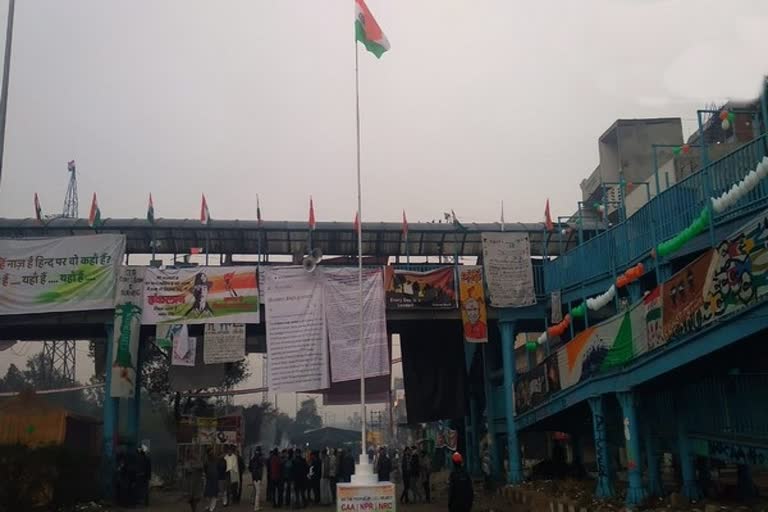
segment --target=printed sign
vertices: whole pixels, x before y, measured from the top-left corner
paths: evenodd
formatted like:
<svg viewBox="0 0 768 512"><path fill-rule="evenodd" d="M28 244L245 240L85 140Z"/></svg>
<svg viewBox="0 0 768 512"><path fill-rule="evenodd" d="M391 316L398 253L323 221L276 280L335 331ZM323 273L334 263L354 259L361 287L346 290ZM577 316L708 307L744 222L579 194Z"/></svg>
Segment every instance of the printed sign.
<svg viewBox="0 0 768 512"><path fill-rule="evenodd" d="M270 392L309 391L329 388L327 327L323 295L323 276L321 272L308 273L301 267L275 267L265 271L266 319L266 330L268 357L268 385Z"/></svg>
<svg viewBox="0 0 768 512"><path fill-rule="evenodd" d="M142 311L141 307L145 269L144 267L120 267L117 286L112 343L111 381L110 396L114 398L133 398L135 394L136 382L136 370Z"/></svg>
<svg viewBox="0 0 768 512"><path fill-rule="evenodd" d="M487 312L484 295L482 267L478 266L460 266L459 271L459 290L465 342L476 343L484 343L488 341L487 324Z"/></svg>
<svg viewBox="0 0 768 512"><path fill-rule="evenodd" d="M122 262L125 246L125 237L121 235L94 235L41 239L0 239L0 315L110 309L115 307L116 275Z"/></svg>
<svg viewBox="0 0 768 512"><path fill-rule="evenodd" d="M239 267L212 267L181 269L161 269L151 268L147 270L142 323L150 325L168 323L179 324L242 323L259 323L259 296L256 267Z"/></svg>
<svg viewBox="0 0 768 512"><path fill-rule="evenodd" d="M360 379L360 357L361 351L359 326L360 318L358 270L353 268L323 269L324 283L324 298L331 357L331 376L334 383ZM363 324L365 376L370 378L390 374L390 367L385 312L385 297L381 269L363 271Z"/></svg>
<svg viewBox="0 0 768 512"><path fill-rule="evenodd" d="M402 270L396 270L388 265L385 269L385 278L386 304L388 309L455 309L457 305L454 272L453 267L446 267L426 272L417 272Z"/></svg>
<svg viewBox="0 0 768 512"><path fill-rule="evenodd" d="M394 512L396 504L395 499L395 484L387 482L379 482L381 483L370 485L358 485L346 483L341 483L337 484L337 512Z"/></svg>
<svg viewBox="0 0 768 512"><path fill-rule="evenodd" d="M532 305L536 303L529 239L526 233L482 233L483 253L483 263L491 304L495 307L523 307Z"/></svg>
<svg viewBox="0 0 768 512"><path fill-rule="evenodd" d="M223 324L206 324L205 329L203 343L203 357L205 364L212 364L239 361L245 357L245 349L246 333L245 324Z"/></svg>

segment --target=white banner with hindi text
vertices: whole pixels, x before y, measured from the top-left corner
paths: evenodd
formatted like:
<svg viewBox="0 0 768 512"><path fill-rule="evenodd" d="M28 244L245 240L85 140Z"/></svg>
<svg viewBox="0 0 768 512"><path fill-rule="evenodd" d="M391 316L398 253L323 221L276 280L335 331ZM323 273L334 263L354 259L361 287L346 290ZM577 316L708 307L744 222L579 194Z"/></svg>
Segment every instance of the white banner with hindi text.
<svg viewBox="0 0 768 512"><path fill-rule="evenodd" d="M327 329L323 296L323 276L321 272L308 273L301 267L276 267L265 270L265 283L266 330L268 353L268 384L270 392L297 392L324 389L329 387Z"/></svg>
<svg viewBox="0 0 768 512"><path fill-rule="evenodd" d="M0 239L0 315L58 312L87 310L110 309L115 306L116 276L121 265L125 247L125 237L121 235L105 235L97 235L36 239Z"/></svg>
<svg viewBox="0 0 768 512"><path fill-rule="evenodd" d="M205 329L203 343L203 358L205 364L210 364L232 362L239 361L245 357L245 353L246 331L245 324L234 324L223 323L219 324L206 324Z"/></svg>
<svg viewBox="0 0 768 512"><path fill-rule="evenodd" d="M143 288L145 267L121 267L118 273L113 330L111 366L106 370L111 372L110 396L114 398L131 398L135 397L137 360L140 336Z"/></svg>
<svg viewBox="0 0 768 512"><path fill-rule="evenodd" d="M482 233L483 257L483 263L490 301L491 305L495 307L523 307L532 305L536 303L529 239L527 233L500 232L502 233Z"/></svg>
<svg viewBox="0 0 768 512"><path fill-rule="evenodd" d="M361 351L359 325L359 291L358 268L339 268L322 270L325 277L324 288L325 307L329 338L332 382L341 382L360 379L360 355ZM385 315L386 311L384 287L382 269L364 270L363 277L363 324L365 377L376 377L390 374L390 367Z"/></svg>

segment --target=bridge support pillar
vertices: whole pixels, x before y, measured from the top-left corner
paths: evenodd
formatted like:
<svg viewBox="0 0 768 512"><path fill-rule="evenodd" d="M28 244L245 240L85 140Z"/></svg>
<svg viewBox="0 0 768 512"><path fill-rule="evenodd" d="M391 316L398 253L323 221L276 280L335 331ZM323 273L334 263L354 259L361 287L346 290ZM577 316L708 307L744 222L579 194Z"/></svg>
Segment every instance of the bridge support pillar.
<svg viewBox="0 0 768 512"><path fill-rule="evenodd" d="M677 422L677 431L679 455L683 483L681 493L691 500L697 500L701 498L701 492L697 481L693 458L690 446L690 441L687 430L687 425L685 419L685 412L678 401Z"/></svg>
<svg viewBox="0 0 768 512"><path fill-rule="evenodd" d="M634 391L617 392L616 395L621 406L623 414L623 427L627 457L628 476L629 484L627 491L626 504L631 507L639 505L643 503L647 497L647 493L643 485L642 476L642 464L640 448L640 432L637 415L637 397Z"/></svg>
<svg viewBox="0 0 768 512"><path fill-rule="evenodd" d="M611 473L607 440L606 422L604 410L604 396L590 397L588 402L592 412L592 418L598 481L595 493L598 498L608 498L613 496L613 481Z"/></svg>
<svg viewBox="0 0 768 512"><path fill-rule="evenodd" d="M136 367L134 399L130 401L130 408L128 411L129 416L128 421L128 427L127 438L133 443L136 448L140 448L140 419L141 397L141 381L143 362L143 345L140 340L138 345Z"/></svg>
<svg viewBox="0 0 768 512"><path fill-rule="evenodd" d="M498 478L501 473L501 457L495 424L496 415L493 400L493 387L490 378L490 368L488 362L488 357L487 344L483 344L482 348L483 368L483 378L485 397L487 428L487 432L489 444L487 447L491 461L491 473L494 478Z"/></svg>
<svg viewBox="0 0 768 512"><path fill-rule="evenodd" d="M476 390L470 381L469 388L469 410L468 414L465 418L466 446L466 466L471 474L475 475L479 474L479 437L480 433L477 406L477 401L475 397ZM470 374L475 353L475 347L465 343L465 354L467 373Z"/></svg>
<svg viewBox="0 0 768 512"><path fill-rule="evenodd" d="M109 323L106 327L106 350L105 379L103 414L103 451L101 476L102 480L102 486L107 496L113 496L113 477L115 466L115 450L118 439L118 429L119 399L111 398L112 362L114 357L113 350L113 325Z"/></svg>
<svg viewBox="0 0 768 512"><path fill-rule="evenodd" d="M650 496L662 496L663 494L658 454L658 441L652 430L649 421L643 421L642 426L646 456L648 476L648 490Z"/></svg>
<svg viewBox="0 0 768 512"><path fill-rule="evenodd" d="M504 321L499 323L501 335L504 381L504 391L507 435L508 465L507 482L511 484L520 484L523 480L523 476L519 443L515 420L514 399L514 386L516 375L514 352L515 322Z"/></svg>

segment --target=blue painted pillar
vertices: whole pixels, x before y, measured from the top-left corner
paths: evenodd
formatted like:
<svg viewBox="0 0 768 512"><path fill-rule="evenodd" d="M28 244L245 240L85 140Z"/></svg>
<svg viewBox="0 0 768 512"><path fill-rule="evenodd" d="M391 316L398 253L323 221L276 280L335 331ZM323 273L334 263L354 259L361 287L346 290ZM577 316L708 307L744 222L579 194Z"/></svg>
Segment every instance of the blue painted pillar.
<svg viewBox="0 0 768 512"><path fill-rule="evenodd" d="M607 440L606 421L604 409L604 396L593 397L588 400L592 413L593 430L598 479L595 495L600 498L608 498L613 496L613 478L612 478Z"/></svg>
<svg viewBox="0 0 768 512"><path fill-rule="evenodd" d="M137 449L140 445L140 420L141 398L141 379L143 364L143 346L140 339L139 342L137 352L135 384L134 399L130 401L130 406L129 413L127 438L133 443Z"/></svg>
<svg viewBox="0 0 768 512"><path fill-rule="evenodd" d="M683 481L682 494L691 500L697 500L701 498L701 492L697 483L693 457L690 446L690 441L687 430L684 411L678 403L677 419L676 417L679 456Z"/></svg>
<svg viewBox="0 0 768 512"><path fill-rule="evenodd" d="M493 396L492 385L490 379L490 371L487 359L486 343L482 347L483 369L483 376L486 406L487 428L488 436L490 443L488 447L491 460L492 470L493 477L498 477L501 472L501 467L500 454L498 448L498 440L495 425L495 413L493 401Z"/></svg>
<svg viewBox="0 0 768 512"><path fill-rule="evenodd" d="M621 391L616 394L623 413L622 423L624 424L624 439L626 443L627 455L627 472L629 479L629 486L627 490L627 506L636 506L644 502L648 495L643 484L643 466L640 454L640 427L637 417L637 396L634 391Z"/></svg>
<svg viewBox="0 0 768 512"><path fill-rule="evenodd" d="M106 324L106 352L105 379L103 414L103 452L102 461L103 469L102 473L103 483L103 487L107 496L113 496L113 477L115 465L115 449L118 439L118 427L119 399L113 398L111 396L112 366L114 357L113 344L113 324Z"/></svg>
<svg viewBox="0 0 768 512"><path fill-rule="evenodd" d="M516 378L516 373L514 352L515 322L500 322L504 379L504 389L506 420L509 469L507 476L507 483L516 484L523 482L523 474L518 436L515 419L514 400L514 386Z"/></svg>
<svg viewBox="0 0 768 512"><path fill-rule="evenodd" d="M663 492L658 455L659 451L658 446L658 441L651 428L650 422L644 421L641 426L643 433L644 442L646 454L648 489L650 496L662 496Z"/></svg>

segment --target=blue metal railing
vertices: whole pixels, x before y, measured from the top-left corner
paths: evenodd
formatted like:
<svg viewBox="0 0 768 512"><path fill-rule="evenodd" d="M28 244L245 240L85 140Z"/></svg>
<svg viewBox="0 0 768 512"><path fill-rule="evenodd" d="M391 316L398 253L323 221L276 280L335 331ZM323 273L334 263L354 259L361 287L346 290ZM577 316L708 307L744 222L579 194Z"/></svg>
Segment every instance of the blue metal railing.
<svg viewBox="0 0 768 512"><path fill-rule="evenodd" d="M710 196L719 196L748 174L767 153L768 135L764 134L660 193L636 212L632 217L545 264L544 269L544 292L565 289L589 281L622 272L625 268L648 255L651 249L686 228L700 213ZM768 184L765 179L758 187L726 212L714 218L715 224L721 224L765 205L768 200Z"/></svg>

